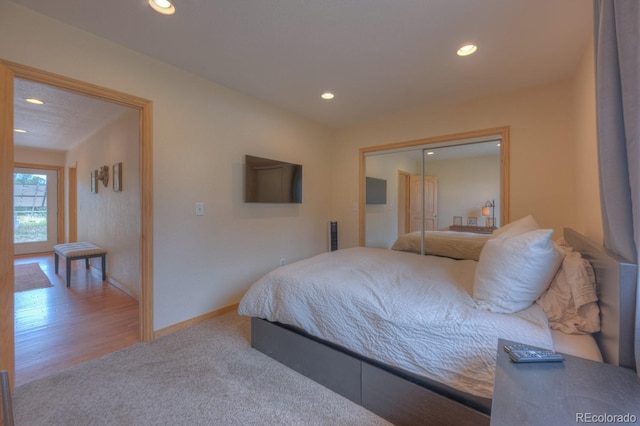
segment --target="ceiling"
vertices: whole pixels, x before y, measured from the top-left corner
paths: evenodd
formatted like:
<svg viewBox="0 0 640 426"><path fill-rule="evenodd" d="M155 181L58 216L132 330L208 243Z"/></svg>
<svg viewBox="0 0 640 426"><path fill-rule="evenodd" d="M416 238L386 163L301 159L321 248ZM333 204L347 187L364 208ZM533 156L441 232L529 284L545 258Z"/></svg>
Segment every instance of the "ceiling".
<svg viewBox="0 0 640 426"><path fill-rule="evenodd" d="M26 133L14 132L14 143L19 146L66 151L76 144L90 136L130 108L113 103L27 80L16 78L14 82L14 129L26 130ZM45 101L44 105L34 105L25 100L31 98Z"/></svg>
<svg viewBox="0 0 640 426"><path fill-rule="evenodd" d="M158 15L142 0L113 0L106 2L63 0L11 0L16 3L228 87L331 127L345 126L410 109L460 101L564 79L572 75L588 44L592 30L592 3L585 0L252 0L175 0L177 12L171 16ZM475 54L464 58L456 56L456 50L467 41L480 46ZM326 91L335 92L335 99L325 102L319 96Z"/></svg>

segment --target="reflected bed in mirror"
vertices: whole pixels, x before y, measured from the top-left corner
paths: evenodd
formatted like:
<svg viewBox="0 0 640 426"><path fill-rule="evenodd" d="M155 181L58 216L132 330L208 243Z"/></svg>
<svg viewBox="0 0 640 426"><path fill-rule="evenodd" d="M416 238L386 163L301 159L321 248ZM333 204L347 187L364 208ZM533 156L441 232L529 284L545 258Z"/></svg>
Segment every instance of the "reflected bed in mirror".
<svg viewBox="0 0 640 426"><path fill-rule="evenodd" d="M400 236L425 231L459 231L490 235L493 228L508 223L509 127L505 127L360 149L361 160L360 181L361 200L360 211L360 246L390 248ZM364 204L364 194L367 190L366 176L374 176L387 182L387 201L384 206ZM483 214L488 199L493 205L490 216Z"/></svg>
<svg viewBox="0 0 640 426"><path fill-rule="evenodd" d="M391 247L392 250L404 251L420 253L424 250L424 254L448 257L455 259L479 260L481 251L490 234L484 234L448 231L424 231L424 246L422 243L422 231L416 231L398 237Z"/></svg>

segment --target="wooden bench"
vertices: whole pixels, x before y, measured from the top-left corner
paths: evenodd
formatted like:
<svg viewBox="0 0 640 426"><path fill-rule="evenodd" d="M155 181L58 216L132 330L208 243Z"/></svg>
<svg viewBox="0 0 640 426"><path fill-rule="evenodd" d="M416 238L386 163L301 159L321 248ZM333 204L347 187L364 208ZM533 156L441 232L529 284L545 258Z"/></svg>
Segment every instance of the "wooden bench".
<svg viewBox="0 0 640 426"><path fill-rule="evenodd" d="M59 268L59 256L66 258L66 286L70 287L71 260L85 259L86 269L89 269L89 259L100 257L101 259L102 280L106 280L106 250L94 244L86 242L77 242L73 243L58 244L54 246L55 264L55 273L58 274Z"/></svg>

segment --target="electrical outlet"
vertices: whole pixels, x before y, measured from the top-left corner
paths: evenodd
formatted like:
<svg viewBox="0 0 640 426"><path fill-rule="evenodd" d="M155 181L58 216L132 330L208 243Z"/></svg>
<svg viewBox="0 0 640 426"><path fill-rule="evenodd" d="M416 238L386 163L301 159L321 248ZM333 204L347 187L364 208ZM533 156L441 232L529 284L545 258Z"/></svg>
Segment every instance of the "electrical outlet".
<svg viewBox="0 0 640 426"><path fill-rule="evenodd" d="M280 266L284 266L286 264L286 260L285 258L281 258L280 261Z"/></svg>
<svg viewBox="0 0 640 426"><path fill-rule="evenodd" d="M196 216L200 216L204 215L204 203L202 202L196 202L196 206L195 213Z"/></svg>

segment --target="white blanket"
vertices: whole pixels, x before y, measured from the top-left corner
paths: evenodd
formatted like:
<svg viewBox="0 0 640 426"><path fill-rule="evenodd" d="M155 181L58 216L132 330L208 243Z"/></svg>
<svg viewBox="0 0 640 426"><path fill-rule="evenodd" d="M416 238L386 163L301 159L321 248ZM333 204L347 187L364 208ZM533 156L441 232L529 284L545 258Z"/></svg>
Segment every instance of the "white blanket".
<svg viewBox="0 0 640 426"><path fill-rule="evenodd" d="M479 260L480 254L485 243L491 235L464 232L448 231L425 231L424 236L424 246L425 254L443 256L458 259ZM417 253L421 253L422 249L422 231L416 231L401 236L395 241L391 248L392 250L407 251Z"/></svg>
<svg viewBox="0 0 640 426"><path fill-rule="evenodd" d="M477 396L491 398L498 338L503 338L547 348L554 347L545 313L536 304L516 314L499 314L478 309L470 294L477 262L371 248L351 248L323 254L276 269L258 280L248 291L239 305L239 314L258 317L302 328L312 335L342 346L362 355L437 381Z"/></svg>

